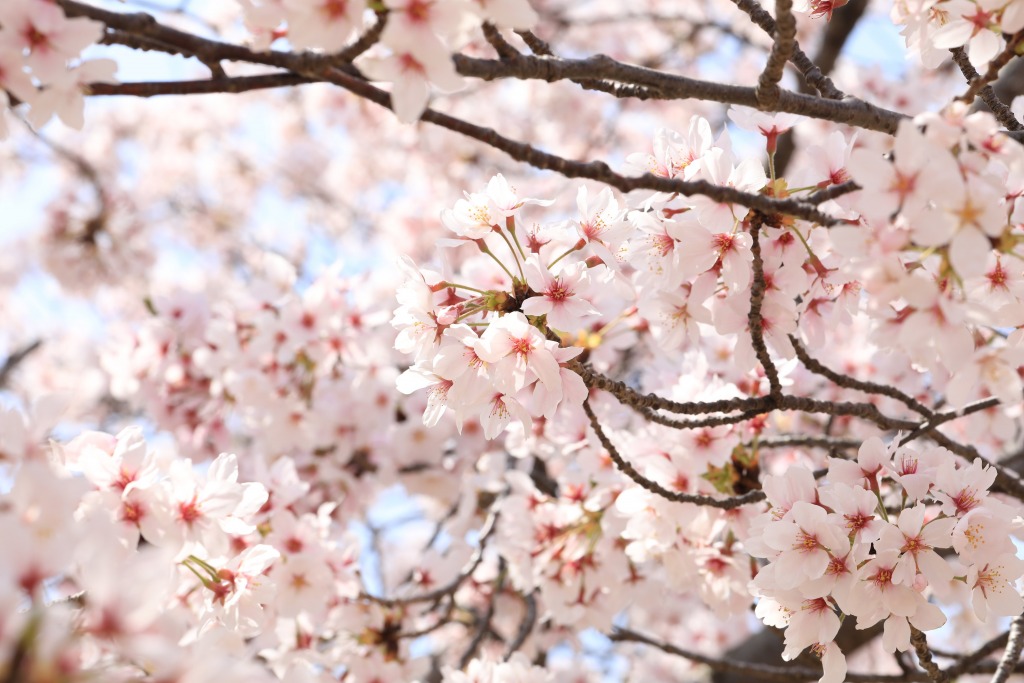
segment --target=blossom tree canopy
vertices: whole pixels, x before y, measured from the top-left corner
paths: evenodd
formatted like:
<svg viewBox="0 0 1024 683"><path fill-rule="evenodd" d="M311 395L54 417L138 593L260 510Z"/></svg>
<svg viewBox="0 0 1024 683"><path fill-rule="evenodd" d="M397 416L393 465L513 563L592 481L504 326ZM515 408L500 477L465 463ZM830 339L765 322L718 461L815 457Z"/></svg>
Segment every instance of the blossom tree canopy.
<svg viewBox="0 0 1024 683"><path fill-rule="evenodd" d="M1024 159L1024 0L643 0L223 0L0 0L0 682L453 683L633 681L1005 682L1024 665Z"/></svg>

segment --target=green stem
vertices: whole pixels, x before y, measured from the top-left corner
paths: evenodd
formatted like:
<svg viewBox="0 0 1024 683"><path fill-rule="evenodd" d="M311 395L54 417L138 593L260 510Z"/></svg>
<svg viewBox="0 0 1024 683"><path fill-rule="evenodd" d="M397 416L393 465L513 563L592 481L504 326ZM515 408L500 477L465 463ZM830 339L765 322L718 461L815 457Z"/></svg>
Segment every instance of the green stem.
<svg viewBox="0 0 1024 683"><path fill-rule="evenodd" d="M878 509L880 514L884 521L889 522L889 517L884 505L880 491L876 490L874 492L878 501Z"/></svg>
<svg viewBox="0 0 1024 683"><path fill-rule="evenodd" d="M579 240L576 244L571 247L555 259L550 263L548 264L547 268L550 270L554 265L567 256L582 248L585 243L583 240Z"/></svg>
<svg viewBox="0 0 1024 683"><path fill-rule="evenodd" d="M514 241L524 262L527 259L526 254L519 241L515 229L515 218L510 216L506 218L506 226Z"/></svg>
<svg viewBox="0 0 1024 683"><path fill-rule="evenodd" d="M211 575L212 578L219 580L218 571L211 565L198 557L190 554L186 560L191 560L197 564Z"/></svg>
<svg viewBox="0 0 1024 683"><path fill-rule="evenodd" d="M489 292L484 290L478 289L470 286L452 282L445 282L444 284L450 287L462 289L478 293L486 296Z"/></svg>
<svg viewBox="0 0 1024 683"><path fill-rule="evenodd" d="M181 564L192 572L201 581L204 586L208 588L211 584L210 580L201 574L188 561L189 558L186 558L186 560L181 562Z"/></svg>
<svg viewBox="0 0 1024 683"><path fill-rule="evenodd" d="M505 233L505 231L498 229L497 232L505 242L513 256L520 274L520 276L525 282L525 277L520 259L515 249Z"/></svg>
<svg viewBox="0 0 1024 683"><path fill-rule="evenodd" d="M486 310L486 305L478 305L480 306L467 307L471 310L467 310L456 319L456 323L461 322L465 319L481 312L482 311Z"/></svg>
<svg viewBox="0 0 1024 683"><path fill-rule="evenodd" d="M498 259L488 247L481 242L479 244L481 251L491 257L506 273L513 282L517 279L515 277L500 259Z"/></svg>

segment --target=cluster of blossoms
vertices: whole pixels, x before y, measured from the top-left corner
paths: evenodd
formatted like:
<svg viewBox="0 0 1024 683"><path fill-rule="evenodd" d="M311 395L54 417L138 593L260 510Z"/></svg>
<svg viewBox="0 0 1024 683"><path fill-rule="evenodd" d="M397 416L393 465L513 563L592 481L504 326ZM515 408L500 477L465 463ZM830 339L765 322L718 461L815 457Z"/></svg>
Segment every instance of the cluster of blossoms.
<svg viewBox="0 0 1024 683"><path fill-rule="evenodd" d="M998 331L1018 327L1023 320L1019 233L1024 217L1021 193L1024 188L1024 149L999 133L997 124L990 114L968 112L965 107L955 104L940 114L927 114L901 124L894 141L889 161L868 150L853 150L848 172L865 190L850 197L846 205L859 213L860 225L831 229L832 238L848 259L843 268L861 282L869 296L868 312L876 322L875 334L932 374L932 383L954 407L986 395L998 396L1006 405L1019 405L1023 386L1016 370L1023 360L1020 332L1004 335Z"/></svg>
<svg viewBox="0 0 1024 683"><path fill-rule="evenodd" d="M360 505L394 482L403 468L440 465L449 432L425 429L417 420L406 420L404 411L422 411L424 406L412 399L404 408L394 390L398 360L384 302L390 294L387 283L364 277L346 278L332 268L298 293L294 268L278 256L266 255L247 287L202 291L174 290L147 300L152 316L123 331L102 357L115 397L145 410L160 428L175 434L182 450L203 458L246 444L247 453L271 462L282 455L292 456L307 480L316 482L315 497L322 501L346 499L346 505ZM471 449L476 442L467 436L461 448Z"/></svg>
<svg viewBox="0 0 1024 683"><path fill-rule="evenodd" d="M772 509L754 520L744 548L753 556L768 559L751 584L760 599L755 611L767 624L786 629L784 658L792 659L808 646L822 657L825 673L822 682L842 682L846 673L845 658L834 641L843 617L854 616L859 630L884 620L883 647L888 652L909 650L912 627L926 632L941 627L947 618L936 602L970 602L979 619L990 621L1022 613L1024 602L1015 586L1024 569L1010 534L1019 530L1021 520L1014 508L988 494L997 472L976 460L969 465L958 463L952 453L942 448L916 449L893 442L888 448L876 437L863 443L856 461L830 458L826 482L818 485L809 470L797 467L763 482Z"/></svg>
<svg viewBox="0 0 1024 683"><path fill-rule="evenodd" d="M148 447L139 428L128 428L116 435L88 431L68 443L39 447L32 437L43 426L12 410L0 412L4 430L0 443L11 488L0 497L0 528L7 543L17 550L0 567L0 596L5 606L0 624L0 669L13 680L92 680L98 674L108 681L148 680L245 681L276 680L252 659L258 651L280 678L314 681L323 656L302 642L333 630L329 622L345 600L355 598L359 590L352 543L327 538L333 505L301 513L309 485L300 480L291 461L283 458L260 474L261 482L242 483L236 456L222 453L200 473L189 460ZM34 420L45 419L45 411L36 410ZM358 630L358 619L345 622Z"/></svg>
<svg viewBox="0 0 1024 683"><path fill-rule="evenodd" d="M83 123L85 85L98 82L115 82L116 62L108 59L81 60L81 53L85 48L98 42L104 33L103 24L84 18L68 18L57 4L48 0L16 0L0 5L0 140L7 137L5 114L9 106L24 104L28 107L26 118L34 127L39 127L56 115L66 125L80 129Z"/></svg>
<svg viewBox="0 0 1024 683"><path fill-rule="evenodd" d="M432 85L443 92L454 92L464 87L463 79L455 70L451 55L469 41L473 30L486 21L499 28L527 30L535 24L537 16L526 0L495 0L471 2L464 0L387 0L371 3L361 0L239 0L244 12L246 23L261 46L267 47L277 38L286 37L292 46L299 49L319 49L329 52L341 51L364 27L364 17L370 9L376 11L385 23L379 39L378 48L358 61L359 69L371 80L391 83L392 108L402 122L417 121L426 106Z"/></svg>
<svg viewBox="0 0 1024 683"><path fill-rule="evenodd" d="M663 352L687 352L706 346L716 333L734 377L742 377L757 367L748 324L749 298L753 279L752 216L744 208L705 197L658 194L641 199L633 210L623 209L608 188L593 196L580 187L574 220L527 226L520 214L530 206L545 206L551 201L519 198L502 176L496 176L484 192L470 194L441 216L444 224L457 237L442 241L443 248L475 248L475 253L461 258L459 272L421 271L406 260L406 277L393 323L399 330L397 350L413 354L416 363L399 381L403 392L431 386L427 424L434 424L446 408L459 421L479 415L490 438L514 419L529 427L531 417L551 418L560 405L578 406L586 393L571 364L586 350L587 360L600 366L636 339L636 331L649 332ZM772 224L755 226L766 233L760 249L765 286L761 327L769 346L785 358L794 355L788 335L801 333L812 348L824 344L826 329L850 325L859 309L860 284L843 271L826 232L808 224L772 218ZM633 166L663 177L708 181L747 192L793 193L782 180L772 183L756 159L737 160L724 133L716 142L707 120L694 116L686 136L665 129L657 133L653 153L630 155ZM848 181L845 165L850 144L837 132L822 149L819 162L798 172L802 193ZM796 122L792 116L778 120L739 107L731 112L738 122L764 133L773 152L775 139ZM757 396L761 383L755 379L748 392Z"/></svg>
<svg viewBox="0 0 1024 683"><path fill-rule="evenodd" d="M971 64L977 68L983 68L1007 46L1003 34L1015 34L1024 28L1024 4L1018 0L899 0L892 5L891 16L893 21L902 27L908 49L917 53L927 68L935 68L948 58L948 50L952 48L965 48ZM1016 49L1017 45L1013 44L1009 49Z"/></svg>

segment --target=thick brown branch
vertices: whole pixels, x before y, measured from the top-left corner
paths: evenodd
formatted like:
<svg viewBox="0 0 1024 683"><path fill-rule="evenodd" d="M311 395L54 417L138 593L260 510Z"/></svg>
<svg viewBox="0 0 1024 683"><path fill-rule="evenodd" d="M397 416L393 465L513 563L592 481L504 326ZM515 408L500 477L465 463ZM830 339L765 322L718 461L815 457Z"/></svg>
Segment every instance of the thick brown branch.
<svg viewBox="0 0 1024 683"><path fill-rule="evenodd" d="M664 410L673 413L689 415L705 415L709 413L724 413L745 410L766 408L769 404L767 398L736 398L705 402L676 402L651 393L641 394L624 383L605 376L580 363L571 363L568 367L581 376L588 387L601 389L614 395L619 401L636 409Z"/></svg>
<svg viewBox="0 0 1024 683"><path fill-rule="evenodd" d="M911 635L910 640L917 654L920 665L927 673L929 679L935 683L946 683L949 679L947 673L940 668L934 661L930 650L928 646L925 634L912 625L910 625Z"/></svg>
<svg viewBox="0 0 1024 683"><path fill-rule="evenodd" d="M845 96L843 92L837 89L834 84L810 58L800 49L799 44L794 41L791 61L803 74L806 81L811 86L826 99L839 100ZM767 11L763 9L756 0L732 0L737 7L748 14L754 23L760 27L770 36L775 36L777 28L775 21Z"/></svg>
<svg viewBox="0 0 1024 683"><path fill-rule="evenodd" d="M764 110L774 110L780 95L779 84L783 76L785 65L791 58L796 47L796 21L792 11L792 0L776 0L775 7L776 12L775 27L773 34L774 41L765 67L758 80L755 95L760 108Z"/></svg>
<svg viewBox="0 0 1024 683"><path fill-rule="evenodd" d="M774 666L751 662L737 662L711 657L683 649L627 628L616 627L608 637L614 642L636 642L651 646L670 654L682 657L707 666L713 671L734 673L752 677L762 680L783 683L794 681L818 680L822 675L821 671L808 668L792 666ZM844 680L850 683L903 683L928 680L922 675L895 675L848 673Z"/></svg>
<svg viewBox="0 0 1024 683"><path fill-rule="evenodd" d="M290 72L201 80L154 82L133 82L117 84L97 83L89 85L89 94L97 96L119 96L151 97L167 95L185 95L227 93L235 94L255 90L289 87L316 82L311 79L296 75Z"/></svg>
<svg viewBox="0 0 1024 683"><path fill-rule="evenodd" d="M650 96L672 99L698 99L757 107L756 89L693 79L619 62L603 55L582 59L564 59L523 55L503 61L470 58L464 55L453 55L456 68L462 75L487 80L506 78L533 79L549 81L583 79L607 80L646 88ZM349 64L338 64L334 56L306 52L254 51L245 47L204 38L162 25L149 15L141 13L126 14L107 11L75 0L57 0L69 16L84 16L101 21L111 27L157 40L193 54L205 62L234 61L262 64L290 70L300 75L316 77L330 66L351 74L357 73ZM857 100L838 101L782 91L777 106L778 110L893 134L903 115Z"/></svg>

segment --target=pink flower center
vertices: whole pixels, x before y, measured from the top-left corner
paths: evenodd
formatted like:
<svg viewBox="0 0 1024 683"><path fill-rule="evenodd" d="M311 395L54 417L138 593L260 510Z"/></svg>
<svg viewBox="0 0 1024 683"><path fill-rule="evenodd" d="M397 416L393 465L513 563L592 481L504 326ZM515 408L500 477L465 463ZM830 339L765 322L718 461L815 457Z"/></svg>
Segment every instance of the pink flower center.
<svg viewBox="0 0 1024 683"><path fill-rule="evenodd" d="M190 526L203 515L197 503L196 497L193 496L192 500L187 503L179 503L179 519Z"/></svg>
<svg viewBox="0 0 1024 683"><path fill-rule="evenodd" d="M342 18L346 13L348 1L346 0L326 0L321 7L322 13L329 19L333 21Z"/></svg>
<svg viewBox="0 0 1024 683"><path fill-rule="evenodd" d="M561 302L571 297L574 293L570 287L563 282L562 278L559 277L555 278L545 294L547 298L557 302Z"/></svg>

